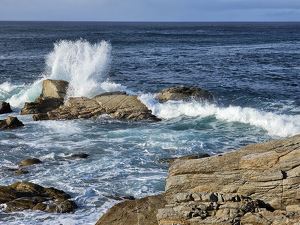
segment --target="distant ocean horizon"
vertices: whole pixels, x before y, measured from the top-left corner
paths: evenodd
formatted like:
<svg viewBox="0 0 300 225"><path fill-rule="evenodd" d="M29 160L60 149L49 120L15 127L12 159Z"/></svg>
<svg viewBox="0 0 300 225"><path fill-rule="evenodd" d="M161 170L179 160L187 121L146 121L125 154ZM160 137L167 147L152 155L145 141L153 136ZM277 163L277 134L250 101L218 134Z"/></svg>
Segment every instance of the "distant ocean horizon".
<svg viewBox="0 0 300 225"><path fill-rule="evenodd" d="M230 151L252 144L289 137L300 133L300 22L86 22L32 21L28 22L10 21L0 21L0 101L5 101L10 103L14 113L0 115L0 120L5 119L8 115L15 116L26 125L22 128L0 131L0 162L1 186L10 185L18 181L28 181L47 187L54 187L68 193L79 207L73 214L50 214L38 211L26 211L11 213L5 213L0 210L0 224L94 224L110 207L119 202L109 196L131 196L138 198L163 193L169 165L160 161L162 159L205 153L212 155ZM33 121L32 115L20 115L20 110L26 102L33 102L41 93L43 79L62 79L71 83L73 90L68 93L68 97L86 96L90 98L98 94L113 91L125 91L129 94L135 94L162 121L156 122L142 121L138 122L119 120L103 115L96 119L85 119L66 121ZM214 94L215 103L172 101L160 104L155 98L155 93L173 86L199 87ZM25 158L39 158L43 163L27 168L29 174L17 175L8 170L16 167ZM87 153L89 157L84 159L71 160L67 157L75 153Z"/></svg>

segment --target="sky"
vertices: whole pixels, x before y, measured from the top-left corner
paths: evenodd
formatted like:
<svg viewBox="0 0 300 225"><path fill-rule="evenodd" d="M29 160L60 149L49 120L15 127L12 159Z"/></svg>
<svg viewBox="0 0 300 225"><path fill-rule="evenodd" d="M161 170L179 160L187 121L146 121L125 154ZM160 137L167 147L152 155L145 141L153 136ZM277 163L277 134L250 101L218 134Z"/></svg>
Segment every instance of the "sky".
<svg viewBox="0 0 300 225"><path fill-rule="evenodd" d="M0 21L156 21L167 22L171 21L180 22L203 22L254 21L300 21L300 0L0 0Z"/></svg>

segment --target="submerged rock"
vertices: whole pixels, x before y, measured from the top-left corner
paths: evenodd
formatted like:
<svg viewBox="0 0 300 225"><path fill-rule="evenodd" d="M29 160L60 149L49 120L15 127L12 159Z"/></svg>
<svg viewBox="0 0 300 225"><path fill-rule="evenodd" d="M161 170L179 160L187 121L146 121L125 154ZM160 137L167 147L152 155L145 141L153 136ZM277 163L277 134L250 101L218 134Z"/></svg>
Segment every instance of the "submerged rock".
<svg viewBox="0 0 300 225"><path fill-rule="evenodd" d="M9 103L3 102L4 101L0 102L0 114L11 113L12 111Z"/></svg>
<svg viewBox="0 0 300 225"><path fill-rule="evenodd" d="M45 188L39 185L25 181L21 182L17 182L11 185L7 186L0 186L0 204L5 204L2 209L5 213L25 210L31 209L32 210L39 210L51 213L70 213L78 207L75 202L68 200L71 196L62 191L54 188Z"/></svg>
<svg viewBox="0 0 300 225"><path fill-rule="evenodd" d="M159 160L159 162L163 162L172 163L176 160L182 160L193 159L197 159L201 158L210 157L210 155L206 153L199 153L201 154L193 155L189 155L175 158L163 159Z"/></svg>
<svg viewBox="0 0 300 225"><path fill-rule="evenodd" d="M168 88L161 91L157 94L157 98L160 103L162 103L166 102L170 100L177 100L187 101L194 100L204 102L213 102L213 94L205 90L203 90L199 88L194 87L188 88L184 86L180 87L179 86L175 86L175 87Z"/></svg>
<svg viewBox="0 0 300 225"><path fill-rule="evenodd" d="M23 126L25 125L20 121L19 121L17 117L8 116L7 119L4 120L0 120L0 128L5 129L11 129Z"/></svg>
<svg viewBox="0 0 300 225"><path fill-rule="evenodd" d="M20 164L17 166L21 167L28 166L36 164L38 164L42 163L42 161L36 158L30 158L22 160Z"/></svg>

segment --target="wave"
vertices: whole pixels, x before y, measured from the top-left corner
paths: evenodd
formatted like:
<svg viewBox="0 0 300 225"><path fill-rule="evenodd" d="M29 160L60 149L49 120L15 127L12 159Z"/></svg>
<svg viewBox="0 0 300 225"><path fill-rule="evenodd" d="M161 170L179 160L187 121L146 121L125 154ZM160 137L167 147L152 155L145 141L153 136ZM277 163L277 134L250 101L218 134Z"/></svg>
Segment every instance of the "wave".
<svg viewBox="0 0 300 225"><path fill-rule="evenodd" d="M70 41L62 40L54 44L54 49L45 57L46 61L45 71L41 76L41 78L30 85L25 85L16 87L7 82L0 85L6 88L1 88L0 97L10 103L13 108L22 108L25 102L31 102L41 94L42 86L42 81L46 79L52 79L56 80L61 79L69 82L69 86L66 98L73 97L80 97L82 96L90 98L102 93L109 91L126 91L126 87L109 81L109 80L104 79L110 64L110 59L111 45L105 41L101 41L100 43L92 44L84 40ZM15 92L10 91L15 89Z"/></svg>
<svg viewBox="0 0 300 225"><path fill-rule="evenodd" d="M286 137L298 134L300 133L300 115L290 115L278 114L271 112L265 112L254 108L234 106L224 107L213 104L205 104L197 102L169 101L165 103L158 103L154 94L144 94L138 97L152 112L153 114L162 119L170 119L182 116L197 117L204 117L213 116L217 119L229 122L238 122L255 126L260 127L267 131L270 136Z"/></svg>

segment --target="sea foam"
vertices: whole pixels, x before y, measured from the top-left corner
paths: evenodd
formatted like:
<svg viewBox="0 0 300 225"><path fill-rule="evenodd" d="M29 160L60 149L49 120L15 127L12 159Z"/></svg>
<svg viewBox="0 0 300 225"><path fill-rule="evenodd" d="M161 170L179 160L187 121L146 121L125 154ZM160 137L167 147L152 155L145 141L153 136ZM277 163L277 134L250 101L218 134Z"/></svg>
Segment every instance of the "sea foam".
<svg viewBox="0 0 300 225"><path fill-rule="evenodd" d="M42 81L46 79L52 79L56 80L61 79L69 82L69 86L66 98L73 97L80 97L82 96L90 98L102 93L110 91L126 91L126 87L109 81L105 78L110 64L110 58L111 46L107 41L102 41L98 43L92 44L84 40L70 41L62 40L54 44L54 49L45 58L46 61L45 70L40 79L36 80L32 85L25 85L17 90L15 87L6 82L1 85L0 97L4 100L8 101L14 108L22 108L25 102L31 102L41 94L42 85ZM16 90L13 94L11 90Z"/></svg>
<svg viewBox="0 0 300 225"><path fill-rule="evenodd" d="M269 135L273 136L286 137L300 133L300 115L288 115L262 111L254 108L235 106L231 106L225 107L214 104L205 104L194 101L190 102L178 101L169 101L165 103L158 103L154 94L144 94L138 97L156 116L162 119L170 119L182 116L197 117L202 117L213 116L217 119L229 122L238 122L255 126L260 127L267 131Z"/></svg>

